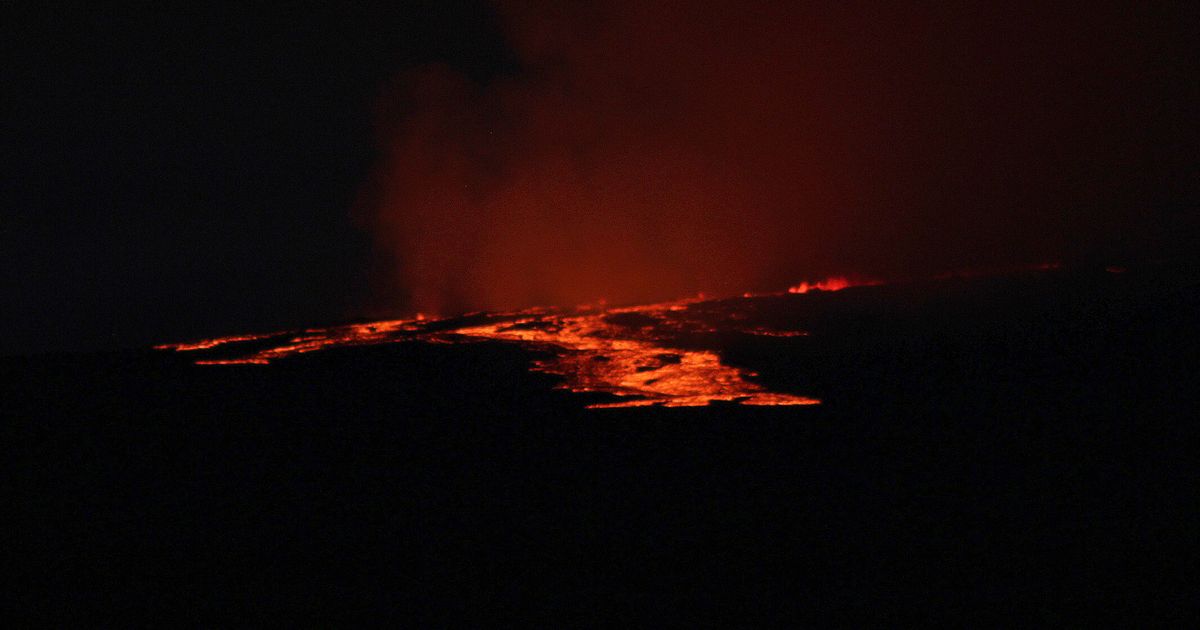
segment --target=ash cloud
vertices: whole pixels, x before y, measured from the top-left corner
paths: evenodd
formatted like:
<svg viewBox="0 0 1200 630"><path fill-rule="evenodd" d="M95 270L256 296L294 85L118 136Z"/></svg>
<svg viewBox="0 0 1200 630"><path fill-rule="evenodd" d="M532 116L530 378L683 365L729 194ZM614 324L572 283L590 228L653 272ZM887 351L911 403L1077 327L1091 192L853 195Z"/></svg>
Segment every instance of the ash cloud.
<svg viewBox="0 0 1200 630"><path fill-rule="evenodd" d="M637 302L705 292L728 295L837 274L900 277L966 267L1135 255L1170 243L1196 203L1194 51L1194 10L1122 6L967 3L938 9L847 3L800 7L774 2L602 2L585 3L502 3L497 7L520 69L482 83L442 66L424 67L397 77L379 103L380 134L385 150L367 195L368 221L386 262L389 306L441 313L596 301Z"/></svg>

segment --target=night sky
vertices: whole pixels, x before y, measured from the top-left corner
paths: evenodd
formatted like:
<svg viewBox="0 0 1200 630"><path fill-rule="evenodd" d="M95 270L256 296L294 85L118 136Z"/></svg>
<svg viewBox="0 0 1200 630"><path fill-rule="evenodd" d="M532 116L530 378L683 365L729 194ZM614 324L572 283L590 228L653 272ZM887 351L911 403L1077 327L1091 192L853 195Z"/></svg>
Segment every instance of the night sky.
<svg viewBox="0 0 1200 630"><path fill-rule="evenodd" d="M370 293L371 238L351 220L354 202L377 153L371 111L383 84L405 68L440 61L484 82L510 63L491 10L480 2L398 2L389 8L361 9L340 3L289 12L212 8L201 2L186 12L150 12L100 8L41 9L5 19L5 155L4 214L0 229L0 261L3 265L0 352L126 347L189 336L341 319L358 313Z"/></svg>
<svg viewBox="0 0 1200 630"><path fill-rule="evenodd" d="M340 4L285 12L206 8L154 13L109 9L4 9L4 210L0 227L0 353L103 349L416 310L440 313L603 298L615 301L667 298L691 291L739 292L840 273L894 279L960 268L1060 262L1105 264L1184 255L1196 244L1199 15L1195 3L964 4L951 9L891 9L872 4L780 9L768 3L697 9L698 3L501 3L436 1L395 3L386 9L355 9Z"/></svg>

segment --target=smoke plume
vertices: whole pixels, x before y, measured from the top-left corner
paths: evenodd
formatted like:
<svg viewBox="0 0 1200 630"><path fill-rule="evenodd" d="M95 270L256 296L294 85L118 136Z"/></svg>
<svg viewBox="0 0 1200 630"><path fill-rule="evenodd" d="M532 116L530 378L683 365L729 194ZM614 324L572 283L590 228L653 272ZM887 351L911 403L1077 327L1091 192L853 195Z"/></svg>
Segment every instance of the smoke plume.
<svg viewBox="0 0 1200 630"><path fill-rule="evenodd" d="M420 68L397 78L380 102L380 131L386 150L371 185L371 226L389 269L392 305L439 313L533 305L647 301L705 292L720 294L774 288L835 274L892 277L965 267L1120 254L1155 243L1170 222L1157 208L1195 200L1195 174L1180 156L1194 155L1194 54L1178 14L1108 5L1081 10L1041 3L954 3L954 7L919 8L903 3L832 3L823 7L774 2L694 3L609 0L589 3L503 3L497 7L519 66L514 72L481 83L441 65Z"/></svg>

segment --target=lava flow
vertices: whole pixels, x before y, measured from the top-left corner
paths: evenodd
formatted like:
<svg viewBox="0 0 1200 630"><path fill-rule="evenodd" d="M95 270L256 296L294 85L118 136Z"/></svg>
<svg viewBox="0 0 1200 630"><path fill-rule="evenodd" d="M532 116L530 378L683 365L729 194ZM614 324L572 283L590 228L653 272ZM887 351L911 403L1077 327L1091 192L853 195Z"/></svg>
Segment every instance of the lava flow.
<svg viewBox="0 0 1200 630"><path fill-rule="evenodd" d="M456 333L470 337L515 341L546 346L556 350L551 358L537 361L533 369L564 377L564 387L577 392L602 392L620 397L618 402L592 404L590 408L659 405L673 407L706 405L714 401L728 401L748 405L799 405L818 404L819 400L768 391L762 386L747 380L755 374L723 364L715 351L684 349L670 344L671 336L681 333L717 332L699 320L688 316L688 301L681 301L626 309L613 309L602 313L567 316L544 315L461 329ZM782 336L771 330L741 330L746 333ZM803 334L798 331L778 331L782 333Z"/></svg>
<svg viewBox="0 0 1200 630"><path fill-rule="evenodd" d="M846 277L836 276L823 280L810 283L806 281L788 288L788 293L799 294L807 293L811 291L837 291L856 286L875 286L882 283L876 280L858 281L852 280Z"/></svg>
<svg viewBox="0 0 1200 630"><path fill-rule="evenodd" d="M465 343L495 341L519 344L549 353L549 357L535 360L532 369L562 377L560 387L571 391L609 394L612 400L590 404L590 408L650 406L702 406L718 401L749 405L818 405L817 399L770 391L752 380L756 373L724 364L710 342L718 335L802 337L806 332L754 324L744 310L753 310L754 300L702 302L700 298L634 307L601 309L582 307L572 310L538 309L451 319L407 319L289 332L243 335L156 346L160 350L202 353L197 365L266 364L284 358L330 348L414 341L432 343Z"/></svg>
<svg viewBox="0 0 1200 630"><path fill-rule="evenodd" d="M154 347L158 350L191 351L212 349L254 341L280 340L284 343L243 356L232 358L196 360L197 365L268 364L273 360L338 346L369 345L397 340L395 334L416 331L423 317L410 320L391 320L318 329L307 329L298 334L287 331L271 333L240 335L176 344L163 344Z"/></svg>

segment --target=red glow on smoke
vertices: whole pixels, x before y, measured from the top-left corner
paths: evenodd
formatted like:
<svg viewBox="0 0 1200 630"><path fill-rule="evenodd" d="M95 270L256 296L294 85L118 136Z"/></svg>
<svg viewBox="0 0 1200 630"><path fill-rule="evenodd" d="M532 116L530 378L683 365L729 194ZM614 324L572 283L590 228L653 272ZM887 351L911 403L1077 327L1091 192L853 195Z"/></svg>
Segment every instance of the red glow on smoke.
<svg viewBox="0 0 1200 630"><path fill-rule="evenodd" d="M647 303L705 291L715 295L779 286L796 278L835 276L795 289L833 291L853 286L853 274L891 278L924 277L943 269L996 269L1031 261L1088 258L1128 240L1143 245L1154 240L1134 202L1158 196L1166 181L1193 182L1191 165L1178 173L1138 172L1128 164L1179 148L1185 110L1161 106L1190 82L1156 73L1132 7L1094 7L1070 13L1046 3L883 3L866 11L852 3L598 1L582 3L497 2L497 10L516 63L513 71L481 81L442 64L414 68L395 78L377 101L382 156L361 199L359 216L379 247L380 310L443 314L520 309L538 304Z"/></svg>

